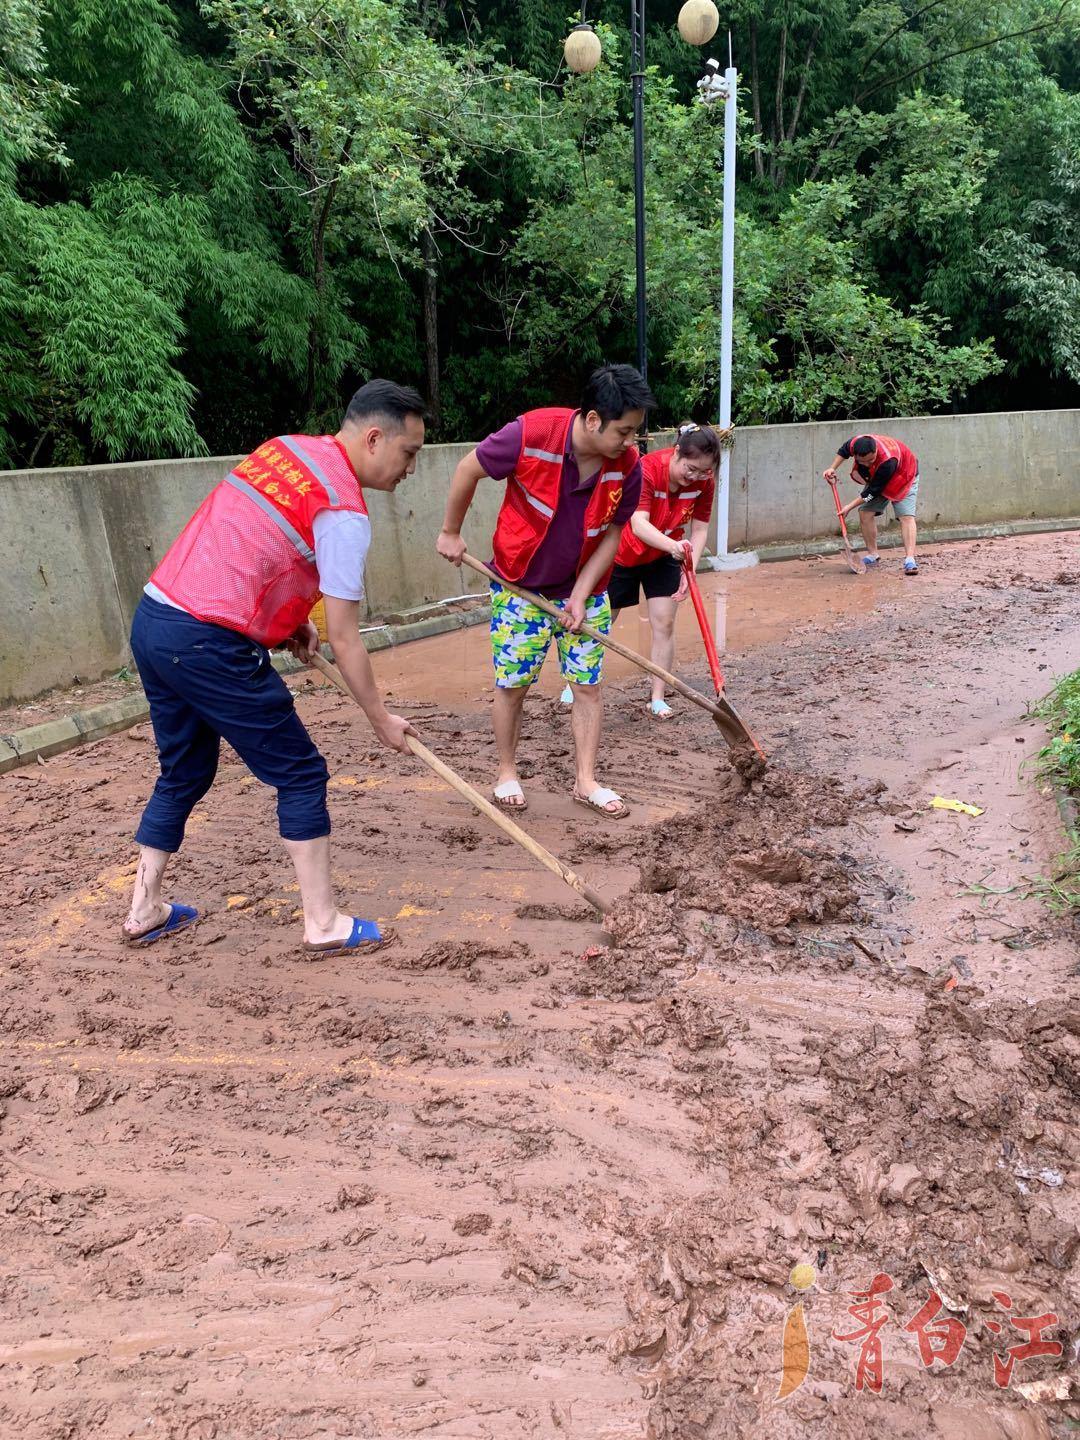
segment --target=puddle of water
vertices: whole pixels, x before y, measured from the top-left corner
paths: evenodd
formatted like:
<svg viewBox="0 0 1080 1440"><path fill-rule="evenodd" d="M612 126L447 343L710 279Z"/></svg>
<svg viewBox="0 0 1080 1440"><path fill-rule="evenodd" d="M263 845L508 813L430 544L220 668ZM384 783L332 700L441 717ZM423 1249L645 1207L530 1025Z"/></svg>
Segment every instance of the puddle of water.
<svg viewBox="0 0 1080 1440"><path fill-rule="evenodd" d="M801 561L779 562L740 572L700 575L699 582L722 656L777 642L812 624L816 629L845 616L862 616L897 599L906 584L899 576L879 575L858 577L850 575L841 560L833 558L814 565ZM488 626L484 624L413 642L401 649L375 653L371 659L380 688L399 698L453 704L474 700L491 692L492 678ZM648 656L651 636L644 602L637 609L620 612L614 633L624 644ZM688 600L679 607L676 631L677 657L696 663L704 652L692 606ZM537 684L544 695L557 695L563 687L553 646ZM609 652L605 660L605 678L618 679L638 672L631 662Z"/></svg>

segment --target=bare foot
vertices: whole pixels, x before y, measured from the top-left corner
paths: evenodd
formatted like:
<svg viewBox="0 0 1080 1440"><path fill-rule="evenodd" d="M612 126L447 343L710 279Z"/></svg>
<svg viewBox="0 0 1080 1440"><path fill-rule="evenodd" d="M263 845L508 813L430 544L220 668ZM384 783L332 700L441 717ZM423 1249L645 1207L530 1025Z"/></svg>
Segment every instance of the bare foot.
<svg viewBox="0 0 1080 1440"><path fill-rule="evenodd" d="M136 914L133 910L124 922L123 929L126 934L136 938L165 924L171 915L172 906L164 902L159 902L156 906L152 906Z"/></svg>
<svg viewBox="0 0 1080 1440"><path fill-rule="evenodd" d="M341 942L348 939L352 931L353 917L337 910L333 919L325 926L319 926L305 918L304 931L305 942L309 944L324 944Z"/></svg>

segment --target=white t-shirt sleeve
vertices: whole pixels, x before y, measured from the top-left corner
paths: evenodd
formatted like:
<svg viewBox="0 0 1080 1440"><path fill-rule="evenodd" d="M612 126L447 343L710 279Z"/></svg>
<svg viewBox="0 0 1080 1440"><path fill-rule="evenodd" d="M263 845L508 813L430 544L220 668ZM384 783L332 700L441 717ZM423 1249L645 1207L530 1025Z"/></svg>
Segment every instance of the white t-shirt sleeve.
<svg viewBox="0 0 1080 1440"><path fill-rule="evenodd" d="M316 560L320 589L324 595L349 601L361 601L364 597L364 570L371 537L370 519L366 516L352 511L321 510L315 517L313 524Z"/></svg>

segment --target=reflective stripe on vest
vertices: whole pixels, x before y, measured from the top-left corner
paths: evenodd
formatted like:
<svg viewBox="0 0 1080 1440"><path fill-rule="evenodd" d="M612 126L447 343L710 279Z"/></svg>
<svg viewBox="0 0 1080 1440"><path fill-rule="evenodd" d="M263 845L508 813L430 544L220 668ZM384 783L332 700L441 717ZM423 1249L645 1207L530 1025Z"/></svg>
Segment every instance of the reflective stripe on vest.
<svg viewBox="0 0 1080 1440"><path fill-rule="evenodd" d="M714 478L692 480L693 489L682 489L671 479L671 465L678 452L672 447L652 452L642 462L644 478L642 497L636 512L669 541L675 540L684 541L688 524L697 522L694 512L704 499L711 510L715 484ZM623 532L616 555L616 566L631 568L662 560L670 553L667 547L642 541L635 534L629 524Z"/></svg>
<svg viewBox="0 0 1080 1440"><path fill-rule="evenodd" d="M344 449L334 437L276 436L239 461L205 499L152 574L151 583L169 601L201 620L240 632L270 647L283 641L306 619L320 591L313 525L318 512L330 508L362 514L367 513L359 480Z"/></svg>
<svg viewBox="0 0 1080 1440"><path fill-rule="evenodd" d="M560 406L526 412L521 416L522 436L518 461L508 483L496 525L493 547L497 571L509 580L521 579L558 515L562 501L562 479L569 454L572 459L572 428L576 412ZM620 460L607 459L603 469L577 489L592 488L592 493L586 500L577 570L586 562L612 523L626 480L639 460L636 449L630 447Z"/></svg>
<svg viewBox="0 0 1080 1440"><path fill-rule="evenodd" d="M273 503L245 481L231 472L225 478L225 482L245 495L262 509L306 561L314 563L316 554L307 544L302 536ZM310 468L315 469L308 461Z"/></svg>
<svg viewBox="0 0 1080 1440"><path fill-rule="evenodd" d="M287 436L277 437L279 443L312 472L324 486L331 506L338 508L341 504L340 497L328 477L323 467L317 463L314 457L298 446L292 444Z"/></svg>
<svg viewBox="0 0 1080 1440"><path fill-rule="evenodd" d="M880 491L880 497L891 500L905 498L912 486L918 471L918 460L909 447L893 437L874 434L868 432L876 447L875 461L872 467L866 466L868 481L871 485L880 467L889 460L897 460L897 470ZM859 462L858 457L852 456L852 479L861 484L866 483L858 472Z"/></svg>
<svg viewBox="0 0 1080 1440"><path fill-rule="evenodd" d="M515 476L513 480L528 503L539 512L549 519L555 514L554 510L536 497L530 494ZM526 451L525 454L530 454L536 458L555 458L553 457L544 457L543 452L531 451Z"/></svg>

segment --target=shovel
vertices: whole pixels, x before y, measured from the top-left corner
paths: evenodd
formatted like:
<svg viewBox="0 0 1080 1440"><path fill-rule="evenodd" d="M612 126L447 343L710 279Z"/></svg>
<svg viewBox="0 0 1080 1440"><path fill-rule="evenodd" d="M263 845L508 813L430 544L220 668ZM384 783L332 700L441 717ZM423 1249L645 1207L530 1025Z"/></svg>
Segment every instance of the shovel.
<svg viewBox="0 0 1080 1440"><path fill-rule="evenodd" d="M692 553L688 549L684 554L684 564L688 590L703 639L707 660L718 701L721 697L724 686L724 679L720 664L713 633L706 614L703 600L696 578Z"/></svg>
<svg viewBox="0 0 1080 1440"><path fill-rule="evenodd" d="M700 694L686 683L618 641L583 623L578 631L647 672L663 680L669 688L710 713L729 746L736 748L751 746L762 758L766 758L764 750L728 701L722 695L714 701ZM548 614L564 627L568 628L566 615L556 606L542 597L500 578L481 562L465 552L461 561L478 573Z"/></svg>
<svg viewBox="0 0 1080 1440"><path fill-rule="evenodd" d="M412 735L406 734L405 741L409 751L536 859L570 886L602 915L610 913L612 906L574 872L512 821ZM316 650L309 663L345 695L355 700L339 670Z"/></svg>
<svg viewBox="0 0 1080 1440"><path fill-rule="evenodd" d="M848 534L845 517L838 493L837 483L835 479L828 482L832 491L840 526L842 539L849 568L855 575L863 572L854 554Z"/></svg>

